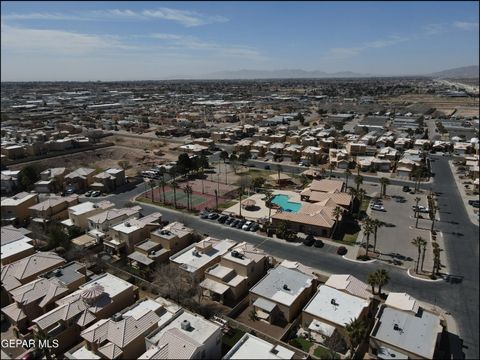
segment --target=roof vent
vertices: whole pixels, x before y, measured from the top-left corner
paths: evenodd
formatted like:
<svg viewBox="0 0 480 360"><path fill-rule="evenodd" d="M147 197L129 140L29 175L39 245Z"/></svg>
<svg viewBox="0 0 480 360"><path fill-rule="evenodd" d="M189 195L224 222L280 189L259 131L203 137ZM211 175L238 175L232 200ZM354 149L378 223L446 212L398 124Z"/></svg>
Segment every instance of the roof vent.
<svg viewBox="0 0 480 360"><path fill-rule="evenodd" d="M272 348L270 351L272 354L277 355L279 351L275 348Z"/></svg>
<svg viewBox="0 0 480 360"><path fill-rule="evenodd" d="M125 224L123 224L127 227L130 227L131 226L130 222L125 222Z"/></svg>
<svg viewBox="0 0 480 360"><path fill-rule="evenodd" d="M187 320L183 320L181 323L181 329L186 331L190 330L190 322Z"/></svg>
<svg viewBox="0 0 480 360"><path fill-rule="evenodd" d="M113 321L117 322L122 320L123 319L123 315L120 313L118 313L113 316Z"/></svg>
<svg viewBox="0 0 480 360"><path fill-rule="evenodd" d="M53 271L54 276L58 277L62 275L62 271L61 269L57 269Z"/></svg>
<svg viewBox="0 0 480 360"><path fill-rule="evenodd" d="M290 290L287 284L284 284L283 287L283 289L289 291Z"/></svg>
<svg viewBox="0 0 480 360"><path fill-rule="evenodd" d="M392 328L396 331L401 331L401 329L396 322L395 324L394 322L394 327Z"/></svg>
<svg viewBox="0 0 480 360"><path fill-rule="evenodd" d="M99 208L99 205L95 203L94 203L92 207L95 208Z"/></svg>
<svg viewBox="0 0 480 360"><path fill-rule="evenodd" d="M332 298L331 300L331 304L335 306L338 306L338 302L337 304L336 299Z"/></svg>
<svg viewBox="0 0 480 360"><path fill-rule="evenodd" d="M192 254L195 256L199 256L199 254L198 250L194 249L193 248Z"/></svg>

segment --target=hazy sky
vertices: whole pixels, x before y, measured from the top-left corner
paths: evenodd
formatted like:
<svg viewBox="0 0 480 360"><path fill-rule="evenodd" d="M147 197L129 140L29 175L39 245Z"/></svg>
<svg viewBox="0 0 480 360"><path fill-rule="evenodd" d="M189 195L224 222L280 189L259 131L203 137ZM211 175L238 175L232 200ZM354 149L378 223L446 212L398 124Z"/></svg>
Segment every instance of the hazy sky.
<svg viewBox="0 0 480 360"><path fill-rule="evenodd" d="M255 69L263 70L282 69L322 70L327 72L350 71L380 75L422 74L460 66L475 65L479 63L479 4L475 2L226 2L24 2L1 1L1 81L56 80L153 80L180 75L197 75L226 70Z"/></svg>

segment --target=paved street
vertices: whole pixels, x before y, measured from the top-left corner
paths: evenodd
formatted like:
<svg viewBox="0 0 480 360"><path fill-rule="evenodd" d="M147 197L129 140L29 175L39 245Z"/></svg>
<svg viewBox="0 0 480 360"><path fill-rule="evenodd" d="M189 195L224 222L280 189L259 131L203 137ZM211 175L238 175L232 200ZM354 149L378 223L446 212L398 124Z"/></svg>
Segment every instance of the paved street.
<svg viewBox="0 0 480 360"><path fill-rule="evenodd" d="M451 313L457 322L461 338L464 342L464 352L467 358L479 358L478 339L479 330L478 315L479 300L478 255L478 226L474 226L468 219L460 195L457 190L446 158L437 157L438 160L432 163L433 170L436 174L435 178L443 181L422 185L442 194L439 200L440 208L439 214L441 220L436 227L444 233L445 248L449 261L449 267L452 274L464 276L462 283L453 284L445 282L430 282L411 279L404 270L393 266L376 263L364 264L348 261L335 254L329 245L322 249L312 248L263 237L243 231L222 226L216 222L206 221L196 217L168 209L142 204L145 214L161 210L165 220L179 220L201 233L223 238L229 238L236 241L245 241L257 245L273 256L294 261L300 261L306 265L331 273L350 273L365 281L369 273L380 267L388 269L391 280L385 290L406 292L419 299L436 305ZM121 206L132 197L145 191L144 183L128 192L107 198ZM459 231L464 236L458 236Z"/></svg>

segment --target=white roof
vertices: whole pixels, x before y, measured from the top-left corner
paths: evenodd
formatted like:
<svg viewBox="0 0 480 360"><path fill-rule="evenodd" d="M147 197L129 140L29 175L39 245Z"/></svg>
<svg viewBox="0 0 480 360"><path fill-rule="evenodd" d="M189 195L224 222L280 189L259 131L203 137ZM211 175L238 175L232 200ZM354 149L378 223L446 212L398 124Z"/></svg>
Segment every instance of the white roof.
<svg viewBox="0 0 480 360"><path fill-rule="evenodd" d="M211 262L218 257L222 256L224 254L238 243L228 239L220 240L209 237L199 242L191 245L182 251L169 258L170 260L178 264L185 270L190 272L194 272L198 269ZM202 250L197 250L197 247L211 243L211 248L204 251Z"/></svg>
<svg viewBox="0 0 480 360"><path fill-rule="evenodd" d="M309 329L316 332L328 337L332 336L336 328L324 322L314 319L307 328Z"/></svg>
<svg viewBox="0 0 480 360"><path fill-rule="evenodd" d="M74 352L70 354L70 358L82 360L80 359L93 359L91 360L101 359L101 358L91 351L89 350L84 346Z"/></svg>
<svg viewBox="0 0 480 360"><path fill-rule="evenodd" d="M329 286L321 285L315 295L307 305L303 311L312 315L320 319L324 319L343 327L353 319L358 319L364 308L369 306L369 302L365 300L330 287Z"/></svg>
<svg viewBox="0 0 480 360"><path fill-rule="evenodd" d="M109 201L102 201L98 203L92 203L94 202L87 201L71 207L69 207L69 211L73 214L75 215L79 215L87 213L97 209L106 209L113 208L115 205Z"/></svg>
<svg viewBox="0 0 480 360"><path fill-rule="evenodd" d="M223 358L224 359L292 359L294 355L294 352L280 345L274 345L264 340L250 334L246 333L243 336Z"/></svg>
<svg viewBox="0 0 480 360"><path fill-rule="evenodd" d="M33 193L21 192L9 198L2 199L1 202L1 206L17 206L33 198L37 197L37 193Z"/></svg>
<svg viewBox="0 0 480 360"><path fill-rule="evenodd" d="M395 293L391 292L393 293L389 293L385 302L385 305L401 310L407 311L411 311L417 313L419 306L415 298L411 297L408 293Z"/></svg>
<svg viewBox="0 0 480 360"><path fill-rule="evenodd" d="M18 253L20 253L29 249L33 248L33 245L31 243L33 240L25 236L21 239L16 241L1 245L1 259L7 258Z"/></svg>

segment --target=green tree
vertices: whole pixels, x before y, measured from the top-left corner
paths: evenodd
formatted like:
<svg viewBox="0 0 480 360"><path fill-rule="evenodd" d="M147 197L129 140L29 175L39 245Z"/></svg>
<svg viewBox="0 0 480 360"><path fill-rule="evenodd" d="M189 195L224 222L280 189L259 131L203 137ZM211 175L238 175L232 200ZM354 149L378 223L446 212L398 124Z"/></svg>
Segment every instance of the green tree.
<svg viewBox="0 0 480 360"><path fill-rule="evenodd" d="M343 210L341 207L337 206L333 209L332 215L334 216L335 220L335 227L333 232L332 233L332 239L333 237L333 236L338 227L339 223L339 219L341 215L342 217L343 211Z"/></svg>
<svg viewBox="0 0 480 360"><path fill-rule="evenodd" d="M427 241L424 241L422 244L422 253L421 266L421 270L423 273L424 262L426 254Z"/></svg>
<svg viewBox="0 0 480 360"><path fill-rule="evenodd" d="M418 236L412 240L411 244L415 246L416 247L418 252L418 256L416 266L415 272L418 274L418 270L420 263L421 250L424 245L425 242L426 244L426 240L419 236Z"/></svg>
<svg viewBox="0 0 480 360"><path fill-rule="evenodd" d="M163 199L163 203L167 202L166 201L165 193L165 189L166 181L162 178L159 183L162 189Z"/></svg>
<svg viewBox="0 0 480 360"><path fill-rule="evenodd" d="M363 177L360 175L359 175L354 178L354 181L356 185L356 190L358 194L360 186L361 185L363 184Z"/></svg>
<svg viewBox="0 0 480 360"><path fill-rule="evenodd" d="M63 247L67 251L70 247L70 240L68 234L58 225L54 225L49 229L48 234L48 244L50 248Z"/></svg>
<svg viewBox="0 0 480 360"><path fill-rule="evenodd" d="M304 188L305 188L305 187L310 181L308 177L304 174L303 173L300 177L301 187Z"/></svg>
<svg viewBox="0 0 480 360"><path fill-rule="evenodd" d="M255 177L254 179L253 177L251 184L254 189L262 188L265 183L265 178L261 177Z"/></svg>
<svg viewBox="0 0 480 360"><path fill-rule="evenodd" d="M433 205L430 209L430 218L432 222L431 225L431 232L433 232L434 228L434 224L436 219L435 219L438 208L436 205Z"/></svg>
<svg viewBox="0 0 480 360"><path fill-rule="evenodd" d="M233 153L231 154L229 159L232 166L234 170L235 175L236 173L236 164L238 160L237 154Z"/></svg>
<svg viewBox="0 0 480 360"><path fill-rule="evenodd" d="M377 233L379 228L385 226L385 223L377 219L373 219L372 222L374 238L374 242L373 251L376 252L377 237Z"/></svg>
<svg viewBox="0 0 480 360"><path fill-rule="evenodd" d="M367 279L367 283L371 286L372 294L375 295L375 286L379 285L378 284L377 272L371 272L370 274L369 272Z"/></svg>
<svg viewBox="0 0 480 360"><path fill-rule="evenodd" d="M33 188L34 183L38 181L40 178L40 173L38 169L34 166L30 165L26 165L20 172L18 176L19 182L21 186L22 189L28 191L32 190Z"/></svg>
<svg viewBox="0 0 480 360"><path fill-rule="evenodd" d="M242 217L242 212L241 214L242 208L242 197L244 194L244 190L242 187L238 190L239 204L239 216Z"/></svg>
<svg viewBox="0 0 480 360"><path fill-rule="evenodd" d="M388 178L382 177L380 180L381 187L382 191L382 196L384 196L386 195L386 191L387 187L390 183L390 180Z"/></svg>
<svg viewBox="0 0 480 360"><path fill-rule="evenodd" d="M353 173L351 173L350 169L347 168L345 171L345 180L346 184L345 187L347 190L348 186L348 184L349 176Z"/></svg>
<svg viewBox="0 0 480 360"><path fill-rule="evenodd" d="M218 193L217 189L214 190L215 198L216 210L218 210Z"/></svg>
<svg viewBox="0 0 480 360"><path fill-rule="evenodd" d="M183 175L187 175L192 168L192 161L187 153L183 153L178 156L177 165L179 172Z"/></svg>
<svg viewBox="0 0 480 360"><path fill-rule="evenodd" d="M278 178L278 185L280 188L280 177L282 170L283 172L283 167L279 164L276 166Z"/></svg>
<svg viewBox="0 0 480 360"><path fill-rule="evenodd" d="M376 274L378 289L378 294L381 295L382 291L382 287L386 286L389 282L390 278L387 270L383 269L378 269L376 270Z"/></svg>
<svg viewBox="0 0 480 360"><path fill-rule="evenodd" d="M352 359L356 348L361 344L365 337L367 332L367 327L363 320L357 319L352 319L349 323L345 324L345 328L349 347L350 352L350 356Z"/></svg>
<svg viewBox="0 0 480 360"><path fill-rule="evenodd" d="M174 179L171 183L172 188L174 193L174 207L177 208L177 202L176 193L176 189L178 188L178 184Z"/></svg>
<svg viewBox="0 0 480 360"><path fill-rule="evenodd" d="M243 153L240 153L238 157L238 161L244 166L246 161L250 158L249 154L245 152L241 152Z"/></svg>
<svg viewBox="0 0 480 360"><path fill-rule="evenodd" d="M271 217L272 201L275 196L273 193L269 192L266 195L265 203L269 210L268 218L268 222L270 223Z"/></svg>
<svg viewBox="0 0 480 360"><path fill-rule="evenodd" d="M419 210L418 206L419 202L421 199L418 197L417 197L413 200L415 200L415 204L414 215L416 219L415 228L418 228L419 214Z"/></svg>
<svg viewBox="0 0 480 360"><path fill-rule="evenodd" d="M359 201L358 213L357 216L359 216L360 215L361 207L364 198L366 194L366 191L364 189L360 188L357 192L357 194Z"/></svg>
<svg viewBox="0 0 480 360"><path fill-rule="evenodd" d="M328 166L329 172L329 178L333 177L332 176L332 173L335 168L335 164L331 163L330 162Z"/></svg>
<svg viewBox="0 0 480 360"><path fill-rule="evenodd" d="M367 218L364 222L363 227L364 234L366 237L366 255L368 258L369 250L370 236L373 232L372 220L371 218Z"/></svg>

